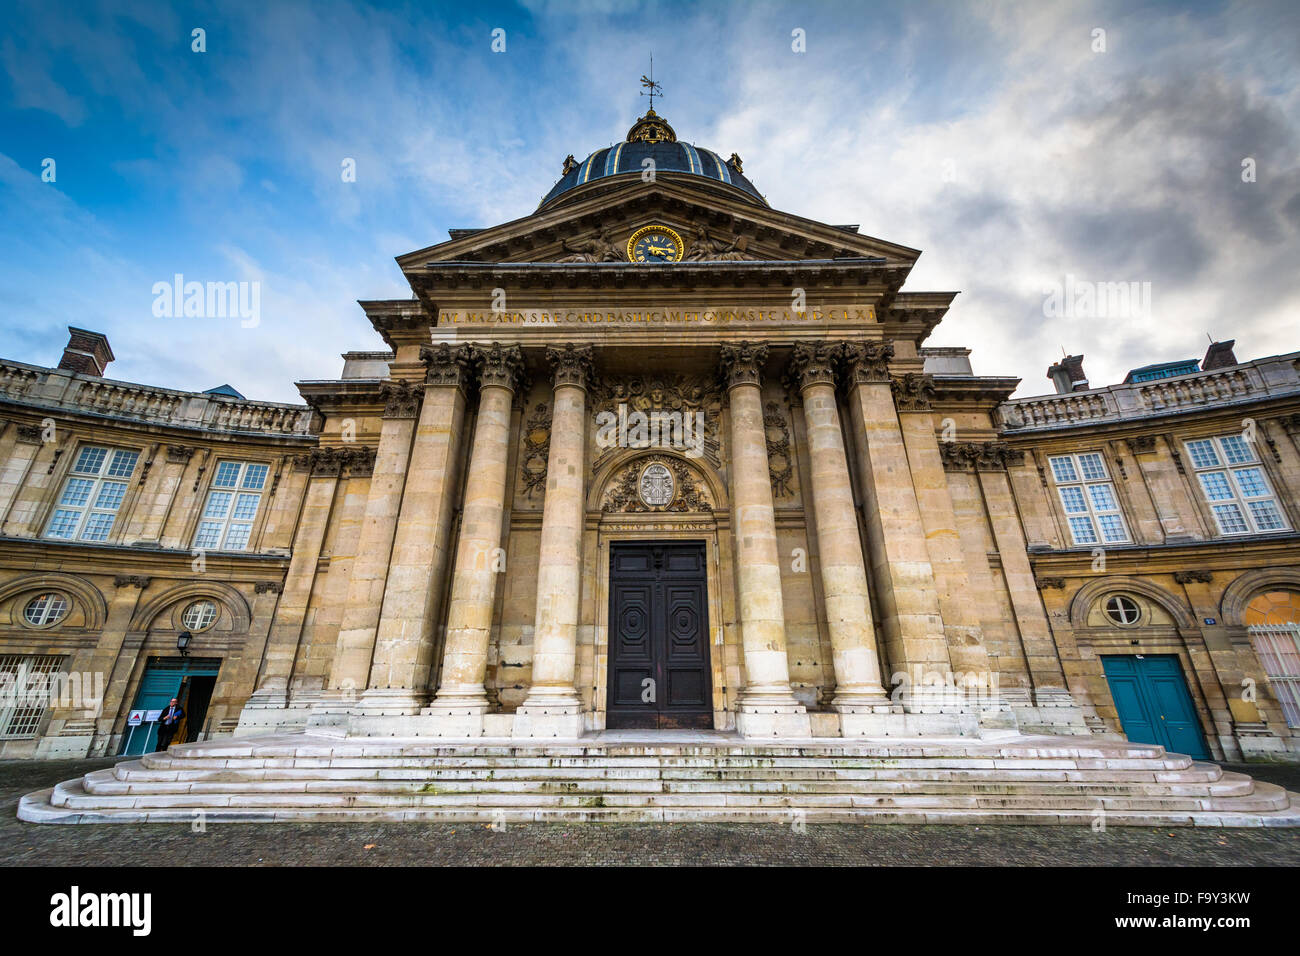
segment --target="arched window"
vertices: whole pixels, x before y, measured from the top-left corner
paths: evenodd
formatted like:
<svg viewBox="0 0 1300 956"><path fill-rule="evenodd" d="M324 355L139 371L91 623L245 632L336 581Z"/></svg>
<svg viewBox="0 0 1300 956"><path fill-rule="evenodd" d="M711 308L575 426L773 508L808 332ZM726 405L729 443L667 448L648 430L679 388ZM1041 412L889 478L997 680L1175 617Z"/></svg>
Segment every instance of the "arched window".
<svg viewBox="0 0 1300 956"><path fill-rule="evenodd" d="M1247 605L1244 616L1251 640L1269 683L1283 711L1288 727L1300 727L1300 591L1276 590L1257 594Z"/></svg>

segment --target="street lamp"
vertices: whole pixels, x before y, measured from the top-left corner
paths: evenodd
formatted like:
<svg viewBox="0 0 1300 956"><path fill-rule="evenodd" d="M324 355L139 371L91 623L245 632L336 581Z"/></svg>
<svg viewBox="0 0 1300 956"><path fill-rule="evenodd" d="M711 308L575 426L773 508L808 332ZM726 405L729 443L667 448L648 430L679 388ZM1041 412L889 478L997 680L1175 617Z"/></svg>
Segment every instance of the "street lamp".
<svg viewBox="0 0 1300 956"><path fill-rule="evenodd" d="M182 656L187 656L189 644L192 640L192 634L187 630L179 633L177 637L177 641L176 645L178 650Z"/></svg>

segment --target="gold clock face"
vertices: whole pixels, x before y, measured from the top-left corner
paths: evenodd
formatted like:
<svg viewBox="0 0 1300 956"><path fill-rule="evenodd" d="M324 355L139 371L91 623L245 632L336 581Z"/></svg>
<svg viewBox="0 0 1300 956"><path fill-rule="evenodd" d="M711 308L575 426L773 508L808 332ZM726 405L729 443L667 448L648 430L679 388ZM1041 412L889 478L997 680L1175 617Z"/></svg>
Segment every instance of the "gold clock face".
<svg viewBox="0 0 1300 956"><path fill-rule="evenodd" d="M627 249L627 257L630 262L639 263L676 262L682 260L685 249L681 236L671 228L661 225L649 225L636 230L628 240Z"/></svg>

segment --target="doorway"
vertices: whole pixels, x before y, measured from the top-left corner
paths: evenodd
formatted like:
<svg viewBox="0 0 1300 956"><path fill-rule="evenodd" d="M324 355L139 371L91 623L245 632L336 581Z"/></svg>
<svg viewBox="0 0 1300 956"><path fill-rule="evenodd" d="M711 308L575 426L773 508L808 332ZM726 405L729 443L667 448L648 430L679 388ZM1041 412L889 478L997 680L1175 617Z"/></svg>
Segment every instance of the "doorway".
<svg viewBox="0 0 1300 956"><path fill-rule="evenodd" d="M1177 655L1103 655L1101 660L1123 730L1130 742L1162 745L1170 752L1185 754L1198 759L1211 759L1180 662Z"/></svg>
<svg viewBox="0 0 1300 956"><path fill-rule="evenodd" d="M195 741L201 733L221 663L221 659L203 659L150 657L131 710L143 712L146 718L152 713L166 708L172 698L176 697L186 716L178 726L171 742L180 743ZM157 745L158 722L145 719L137 726L127 726L124 731L120 755L137 755L153 752Z"/></svg>
<svg viewBox="0 0 1300 956"><path fill-rule="evenodd" d="M607 727L611 729L713 729L712 688L707 619L705 542L631 542L611 544Z"/></svg>

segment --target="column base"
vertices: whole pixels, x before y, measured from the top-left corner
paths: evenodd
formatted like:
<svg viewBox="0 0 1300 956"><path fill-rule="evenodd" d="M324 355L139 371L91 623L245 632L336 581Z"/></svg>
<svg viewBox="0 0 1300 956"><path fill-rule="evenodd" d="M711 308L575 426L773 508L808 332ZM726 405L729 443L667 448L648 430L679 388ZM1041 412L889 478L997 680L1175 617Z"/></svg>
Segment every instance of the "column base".
<svg viewBox="0 0 1300 956"><path fill-rule="evenodd" d="M429 694L406 688L372 688L363 692L354 710L356 714L367 716L402 716L419 714L429 702Z"/></svg>
<svg viewBox="0 0 1300 956"><path fill-rule="evenodd" d="M350 689L327 689L321 692L319 698L312 703L306 726L307 732L318 735L343 737L347 735L349 719L357 703L357 691Z"/></svg>
<svg viewBox="0 0 1300 956"><path fill-rule="evenodd" d="M742 737L807 739L813 736L811 719L805 707L792 696L742 698L736 710L736 730Z"/></svg>
<svg viewBox="0 0 1300 956"><path fill-rule="evenodd" d="M554 693L532 691L526 699L516 709L512 735L517 738L544 738L575 739L582 736L584 729L582 705L573 688L563 688Z"/></svg>
<svg viewBox="0 0 1300 956"><path fill-rule="evenodd" d="M876 692L860 692L836 693L831 702L831 709L841 714L865 714L890 713L895 707L894 702L881 690Z"/></svg>

